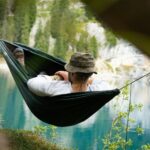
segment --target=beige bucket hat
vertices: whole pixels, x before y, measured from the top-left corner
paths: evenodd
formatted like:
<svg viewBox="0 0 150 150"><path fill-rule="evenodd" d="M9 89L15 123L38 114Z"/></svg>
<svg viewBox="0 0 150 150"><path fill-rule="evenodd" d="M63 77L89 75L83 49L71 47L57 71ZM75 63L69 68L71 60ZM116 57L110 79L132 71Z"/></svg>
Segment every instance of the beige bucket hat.
<svg viewBox="0 0 150 150"><path fill-rule="evenodd" d="M94 57L91 54L87 53L83 53L78 52L74 53L71 57L70 62L65 65L65 69L69 72L76 73L74 72L89 73L97 73L96 70Z"/></svg>

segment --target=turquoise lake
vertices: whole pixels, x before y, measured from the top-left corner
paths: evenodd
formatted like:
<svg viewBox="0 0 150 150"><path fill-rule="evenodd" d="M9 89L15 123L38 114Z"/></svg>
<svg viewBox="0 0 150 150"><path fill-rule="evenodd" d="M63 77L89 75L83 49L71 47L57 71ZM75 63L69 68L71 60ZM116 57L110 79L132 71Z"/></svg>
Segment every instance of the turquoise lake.
<svg viewBox="0 0 150 150"><path fill-rule="evenodd" d="M128 102L124 101L120 101L118 104L117 98L114 99L95 114L87 120L82 123L69 127L59 127L56 129L57 137L56 142L60 144L65 147L74 148L81 150L103 150L102 140L109 131L110 130L112 121L115 117L115 111L113 106L116 102L118 109L125 110L128 106ZM0 120L1 118L0 127L3 128L20 129L33 130L35 126L42 125L47 125L42 122L35 117L33 115L28 108L25 103L18 89L15 84L13 79L8 69L1 68L0 71ZM131 129L129 133L127 133L127 137L132 139L133 143L132 147L126 149L133 150L140 149L140 146L144 144L150 143L150 87L149 82L149 78L145 78L134 84L132 88L133 93L131 97L133 103L142 103L143 105L142 111L136 111L129 115L137 121L131 125ZM136 125L144 128L144 134L140 135L136 135L135 129ZM124 136L126 136L126 132L125 134Z"/></svg>

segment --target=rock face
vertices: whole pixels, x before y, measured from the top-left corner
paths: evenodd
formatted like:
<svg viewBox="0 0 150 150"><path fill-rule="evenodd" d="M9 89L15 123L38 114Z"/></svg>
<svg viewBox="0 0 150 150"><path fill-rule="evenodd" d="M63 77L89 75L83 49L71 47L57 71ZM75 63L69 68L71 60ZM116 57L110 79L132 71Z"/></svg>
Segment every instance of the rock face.
<svg viewBox="0 0 150 150"><path fill-rule="evenodd" d="M82 0L94 13L98 20L102 22L113 30L114 32L115 33L131 42L138 48L143 52L150 56L150 50L149 52L150 46L150 1L148 0L140 1L142 0L112 0L107 0L109 1L101 0L102 1L94 0L93 1L87 0Z"/></svg>

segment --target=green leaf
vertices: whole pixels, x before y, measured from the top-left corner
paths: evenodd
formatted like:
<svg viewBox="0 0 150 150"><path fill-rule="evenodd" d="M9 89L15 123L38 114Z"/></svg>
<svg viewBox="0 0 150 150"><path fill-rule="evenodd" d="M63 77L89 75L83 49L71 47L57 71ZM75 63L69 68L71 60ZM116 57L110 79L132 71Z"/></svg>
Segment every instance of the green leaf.
<svg viewBox="0 0 150 150"><path fill-rule="evenodd" d="M136 129L136 133L139 135L144 134L144 129L138 126Z"/></svg>

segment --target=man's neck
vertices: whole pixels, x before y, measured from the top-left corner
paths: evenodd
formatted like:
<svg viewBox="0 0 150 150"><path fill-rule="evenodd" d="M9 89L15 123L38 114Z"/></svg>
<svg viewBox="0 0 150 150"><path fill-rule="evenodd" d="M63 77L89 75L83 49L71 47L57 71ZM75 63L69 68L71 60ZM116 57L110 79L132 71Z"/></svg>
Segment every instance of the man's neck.
<svg viewBox="0 0 150 150"><path fill-rule="evenodd" d="M72 83L71 87L72 85L72 91L75 92L82 92L87 91L88 87L88 82L84 83L80 83L76 82L78 83Z"/></svg>

